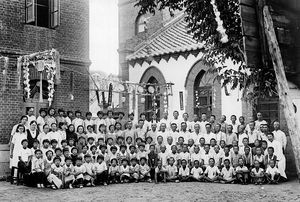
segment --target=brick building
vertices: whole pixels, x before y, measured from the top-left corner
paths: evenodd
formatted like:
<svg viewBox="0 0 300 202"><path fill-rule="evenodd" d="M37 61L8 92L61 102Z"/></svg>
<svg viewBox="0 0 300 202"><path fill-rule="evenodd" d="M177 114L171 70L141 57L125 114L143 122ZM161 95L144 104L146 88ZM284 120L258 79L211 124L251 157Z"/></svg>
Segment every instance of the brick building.
<svg viewBox="0 0 300 202"><path fill-rule="evenodd" d="M173 110L177 110L181 113L188 112L191 119L194 114L202 115L200 113L215 114L219 119L222 113L228 116L232 114L241 115L248 115L247 105L241 101L238 91L228 92L221 88L220 84L214 80L214 75L207 72L209 68L201 60L203 53L203 44L197 42L193 39L192 35L187 33L186 24L183 13L176 13L174 17L171 17L168 10L159 12L154 15L149 14L138 16L138 7L134 7L135 1L125 0L119 0L119 31L120 75L122 79L137 83L156 83L163 84L168 82L175 83L172 87L173 95L167 97L167 110L171 116ZM133 107L131 95L129 95L127 101L126 112L138 111L138 113L145 112L151 113L152 103L152 96L135 95L135 99L139 99L137 103L138 107ZM158 112L158 116L162 115L164 105L164 100L161 96L156 99L156 105L162 109ZM225 107L229 103L236 103L235 109L229 109ZM228 66L233 66L233 64L228 63ZM163 94L164 89L160 89Z"/></svg>
<svg viewBox="0 0 300 202"><path fill-rule="evenodd" d="M80 110L84 113L89 110L89 80L87 73L90 64L89 55L89 0L21 0L17 1L5 0L0 1L0 56L4 56L9 58L9 63L6 74L2 74L3 68L3 63L0 63L1 73L0 75L1 87L5 86L5 90L0 90L0 150L1 162L7 162L8 155L2 155L8 147L4 146L8 143L12 126L17 123L21 115L25 114L28 107L34 107L36 115L40 108L48 108L47 93L43 94L43 103L39 102L35 97L34 89L37 85L39 79L39 75L34 68L30 68L30 79L31 97L25 100L24 91L21 84L21 91L17 87L18 80L17 71L17 57L45 50L56 49L60 54L60 65L61 83L55 83L55 89L54 98L52 106L55 108L63 108L67 110ZM43 90L47 92L47 82L45 73L43 73ZM3 165L1 163L1 171Z"/></svg>

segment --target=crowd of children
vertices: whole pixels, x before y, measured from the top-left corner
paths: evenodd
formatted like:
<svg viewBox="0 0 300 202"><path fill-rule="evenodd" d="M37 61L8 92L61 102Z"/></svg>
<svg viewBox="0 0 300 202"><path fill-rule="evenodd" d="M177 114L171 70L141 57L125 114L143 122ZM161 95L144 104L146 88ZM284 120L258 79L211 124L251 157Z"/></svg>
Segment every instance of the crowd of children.
<svg viewBox="0 0 300 202"><path fill-rule="evenodd" d="M10 144L10 150L12 183L24 184L41 188L46 186L55 189L114 184L115 183L144 182L215 182L226 183L255 184L272 183L276 184L281 180L286 180L284 151L286 146L286 136L279 128L279 122L275 120L272 126L275 130L271 132L269 126L260 113L257 114L257 121L251 120L246 124L245 118L241 116L238 123L235 115L231 116L230 123L226 123L226 116L222 116L218 122L213 114L208 119L206 114L202 114L200 118L195 114L191 122L187 113L183 114L180 120L178 111L174 111L173 118L169 119L168 114L164 113L160 121L154 113L150 121L146 121L146 115L142 113L137 122L133 114L129 114L127 120L122 112L117 113L119 118L115 118L113 112L109 111L105 114L99 110L97 119L92 119L92 114L88 112L84 120L80 111L75 111L75 119L72 112L59 109L57 117L55 109L51 108L46 111L41 109L37 118L33 115L33 109L29 109L28 115L21 117L20 122L13 127Z"/></svg>

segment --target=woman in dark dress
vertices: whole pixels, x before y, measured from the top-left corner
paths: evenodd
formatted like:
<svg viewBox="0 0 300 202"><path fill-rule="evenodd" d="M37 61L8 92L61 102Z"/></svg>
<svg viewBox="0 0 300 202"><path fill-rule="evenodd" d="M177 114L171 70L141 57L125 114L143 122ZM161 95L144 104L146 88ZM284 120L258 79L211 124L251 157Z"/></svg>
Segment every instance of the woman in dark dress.
<svg viewBox="0 0 300 202"><path fill-rule="evenodd" d="M67 131L66 132L66 138L68 142L69 142L69 141L71 138L74 139L74 140L76 143L78 138L76 133L75 130L75 126L72 124L71 123L68 127Z"/></svg>
<svg viewBox="0 0 300 202"><path fill-rule="evenodd" d="M39 133L38 129L37 128L37 122L35 121L31 121L30 124L29 129L26 130L27 137L28 143L28 148L32 148L33 147L33 143L36 139L37 140Z"/></svg>

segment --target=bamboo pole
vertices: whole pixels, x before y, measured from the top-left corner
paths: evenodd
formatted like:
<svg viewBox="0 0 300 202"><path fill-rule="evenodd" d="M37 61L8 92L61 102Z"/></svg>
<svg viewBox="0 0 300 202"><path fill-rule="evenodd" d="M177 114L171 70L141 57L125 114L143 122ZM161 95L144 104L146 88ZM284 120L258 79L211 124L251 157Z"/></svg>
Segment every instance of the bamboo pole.
<svg viewBox="0 0 300 202"><path fill-rule="evenodd" d="M277 80L278 88L278 92L281 104L283 105L284 115L287 120L287 124L292 144L298 178L300 181L300 130L297 124L296 118L293 105L292 100L289 93L289 88L287 80L285 74L284 67L280 50L276 36L270 12L268 6L264 6L263 13L264 16L265 32L267 39L269 50L276 76Z"/></svg>

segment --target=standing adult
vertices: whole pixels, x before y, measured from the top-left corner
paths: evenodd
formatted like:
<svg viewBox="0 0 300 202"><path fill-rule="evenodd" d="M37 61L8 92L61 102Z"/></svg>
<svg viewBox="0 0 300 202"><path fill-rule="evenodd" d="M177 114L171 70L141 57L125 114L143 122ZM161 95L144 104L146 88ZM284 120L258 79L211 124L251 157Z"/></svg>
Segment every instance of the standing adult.
<svg viewBox="0 0 300 202"><path fill-rule="evenodd" d="M45 120L46 124L50 126L50 128L52 124L55 123L56 123L56 118L54 117L56 112L55 113L55 109L50 107L48 110L48 114L45 118Z"/></svg>
<svg viewBox="0 0 300 202"><path fill-rule="evenodd" d="M268 133L267 137L268 139L267 141L268 147L273 147L274 149L274 155L278 156L277 157L278 163L278 169L280 173L281 177L285 178L286 179L287 177L285 172L286 166L286 159L284 154L283 153L283 148L280 142L276 140L274 140L274 134L272 133Z"/></svg>
<svg viewBox="0 0 300 202"><path fill-rule="evenodd" d="M28 148L32 148L33 146L34 139L35 140L37 140L39 135L39 130L37 128L37 122L35 121L31 121L30 124L29 129L26 130L27 137L28 143Z"/></svg>
<svg viewBox="0 0 300 202"><path fill-rule="evenodd" d="M283 148L283 152L284 151L286 150L287 140L285 133L281 130L280 129L280 125L279 121L275 121L273 124L274 130L272 133L274 134L274 140L276 140L280 142Z"/></svg>
<svg viewBox="0 0 300 202"><path fill-rule="evenodd" d="M263 119L263 116L261 112L258 112L257 115L257 120L255 122L255 129L259 131L261 130L261 127L260 127L263 123L264 125L268 123Z"/></svg>
<svg viewBox="0 0 300 202"><path fill-rule="evenodd" d="M40 109L39 111L39 115L37 119L37 121L39 132L43 132L43 126L44 126L46 122L45 123L45 118L47 114L46 110L44 109Z"/></svg>
<svg viewBox="0 0 300 202"><path fill-rule="evenodd" d="M27 125L28 117L25 115L24 115L20 118L20 122L17 124L13 126L11 133L9 144L10 144L15 133L18 132L17 129L19 125L23 125L25 127L25 131L27 129Z"/></svg>
<svg viewBox="0 0 300 202"><path fill-rule="evenodd" d="M11 177L12 175L15 180L17 176L17 175L16 168L17 170L19 158L18 157L19 153L22 148L22 141L25 139L27 139L27 136L25 132L25 126L21 124L19 124L16 129L16 131L14 135L13 136L12 141L10 147L10 159Z"/></svg>
<svg viewBox="0 0 300 202"><path fill-rule="evenodd" d="M29 108L27 114L28 120L27 124L27 128L29 128L29 124L33 121L36 121L36 118L34 114L34 108Z"/></svg>

